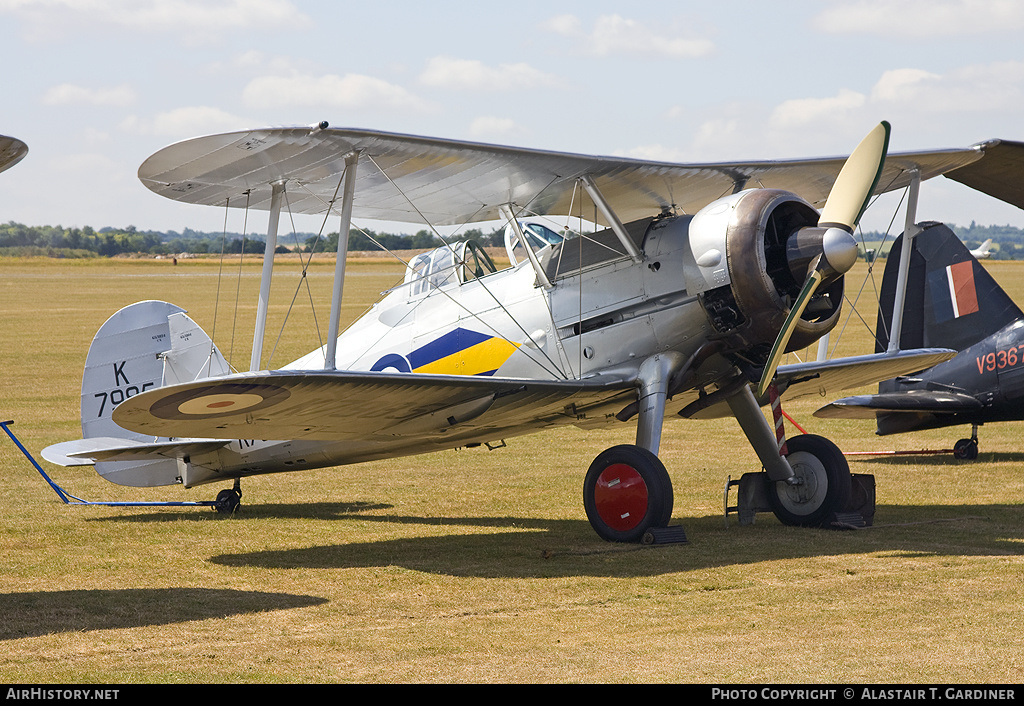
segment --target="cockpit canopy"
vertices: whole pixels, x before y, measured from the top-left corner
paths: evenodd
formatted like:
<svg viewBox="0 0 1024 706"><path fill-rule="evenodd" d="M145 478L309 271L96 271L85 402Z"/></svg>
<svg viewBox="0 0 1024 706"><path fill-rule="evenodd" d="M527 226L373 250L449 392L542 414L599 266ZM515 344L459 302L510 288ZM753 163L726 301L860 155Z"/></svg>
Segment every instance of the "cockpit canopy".
<svg viewBox="0 0 1024 706"><path fill-rule="evenodd" d="M406 271L404 282L409 288L408 295L423 294L437 288L458 282L462 283L485 276L496 271L496 266L483 248L474 239L441 246L433 250L418 254L411 259Z"/></svg>
<svg viewBox="0 0 1024 706"><path fill-rule="evenodd" d="M546 247L559 244L566 238L539 222L526 221L519 225L535 253ZM505 247L513 267L528 257L516 230L510 223L505 229L504 237Z"/></svg>

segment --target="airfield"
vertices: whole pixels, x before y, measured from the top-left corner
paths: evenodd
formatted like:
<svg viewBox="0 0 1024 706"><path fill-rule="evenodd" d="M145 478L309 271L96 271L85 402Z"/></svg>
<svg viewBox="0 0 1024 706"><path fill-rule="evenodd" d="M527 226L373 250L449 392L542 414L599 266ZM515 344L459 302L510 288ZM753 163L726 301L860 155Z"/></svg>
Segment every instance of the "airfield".
<svg viewBox="0 0 1024 706"><path fill-rule="evenodd" d="M6 436L0 437L0 553L0 678L8 683L259 682L710 682L1019 683L1024 670L1024 507L1024 452L1020 424L981 427L979 460L969 463L946 454L850 458L852 472L875 474L878 505L873 529L844 532L790 528L763 514L752 527L722 520L723 483L760 467L733 419L667 422L660 454L675 483L673 523L685 526L689 545L611 545L596 537L581 504L583 475L596 454L612 444L634 442L635 425L608 432L567 428L508 440L504 449L476 448L316 471L244 479L241 512L226 518L207 508L65 507ZM116 309L142 299L165 299L185 308L237 367L248 368L260 259L106 260L0 259L0 415L31 451L79 436L79 391L85 354L96 330ZM278 258L263 365L280 366L320 345L308 302L315 299L321 336L327 329L333 259L319 255L303 281L297 256ZM803 399L784 406L807 431L829 437L846 452L950 448L970 427L880 438L871 422L815 419L813 409L831 400ZM87 500L212 500L221 487L134 489L106 483L90 468L60 468L43 462L57 484ZM343 323L355 319L385 290L402 280L402 266L386 258L351 258L344 293ZM838 356L871 351L870 331L856 318L844 317L832 338ZM873 328L875 295L862 262L847 277L847 294ZM985 266L1016 302L1024 302L1024 262L985 262Z"/></svg>

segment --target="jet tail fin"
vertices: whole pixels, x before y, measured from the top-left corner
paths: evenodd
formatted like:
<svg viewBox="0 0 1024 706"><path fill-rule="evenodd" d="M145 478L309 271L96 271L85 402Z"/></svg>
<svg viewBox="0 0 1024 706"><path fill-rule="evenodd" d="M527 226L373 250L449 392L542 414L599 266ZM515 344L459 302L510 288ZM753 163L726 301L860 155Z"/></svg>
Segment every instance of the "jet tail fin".
<svg viewBox="0 0 1024 706"><path fill-rule="evenodd" d="M919 225L923 230L914 238L903 315L899 349L938 347L963 350L1024 316L1020 309L972 255L950 228L941 223L927 222ZM904 235L900 235L892 246L884 271L876 330L876 352L884 352L888 347Z"/></svg>

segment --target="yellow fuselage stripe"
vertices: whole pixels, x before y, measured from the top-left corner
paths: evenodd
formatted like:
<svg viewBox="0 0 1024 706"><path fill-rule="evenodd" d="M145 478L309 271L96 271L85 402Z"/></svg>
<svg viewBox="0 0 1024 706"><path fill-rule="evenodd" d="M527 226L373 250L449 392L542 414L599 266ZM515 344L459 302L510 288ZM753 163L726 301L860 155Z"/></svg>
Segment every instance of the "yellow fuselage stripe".
<svg viewBox="0 0 1024 706"><path fill-rule="evenodd" d="M497 338L492 338L417 368L413 371L418 373L441 374L473 375L495 371L517 350L517 346L505 340Z"/></svg>

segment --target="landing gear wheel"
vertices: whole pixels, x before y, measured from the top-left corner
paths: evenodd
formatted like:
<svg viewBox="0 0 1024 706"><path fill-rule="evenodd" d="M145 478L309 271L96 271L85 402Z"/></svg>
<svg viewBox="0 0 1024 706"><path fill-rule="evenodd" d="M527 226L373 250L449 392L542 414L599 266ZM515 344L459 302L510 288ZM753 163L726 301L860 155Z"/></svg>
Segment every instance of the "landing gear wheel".
<svg viewBox="0 0 1024 706"><path fill-rule="evenodd" d="M219 492L215 500L214 508L220 514L234 514L240 505L241 493L234 489L224 489Z"/></svg>
<svg viewBox="0 0 1024 706"><path fill-rule="evenodd" d="M584 506L590 523L599 536L608 541L623 542L639 542L649 528L667 526L671 517L673 502L673 491L670 477L661 461L650 451L634 445L621 445L610 448L599 454L588 470L584 484Z"/></svg>
<svg viewBox="0 0 1024 706"><path fill-rule="evenodd" d="M798 435L787 440L789 451L788 459L800 483L795 485L781 481L770 484L769 501L777 518L786 525L820 527L834 513L842 510L848 503L851 493L851 476L848 463L840 450L830 440L814 435Z"/></svg>
<svg viewBox="0 0 1024 706"><path fill-rule="evenodd" d="M954 446L953 454L957 459L970 460L975 460L978 456L978 443L977 439L971 438L967 438L957 441Z"/></svg>

